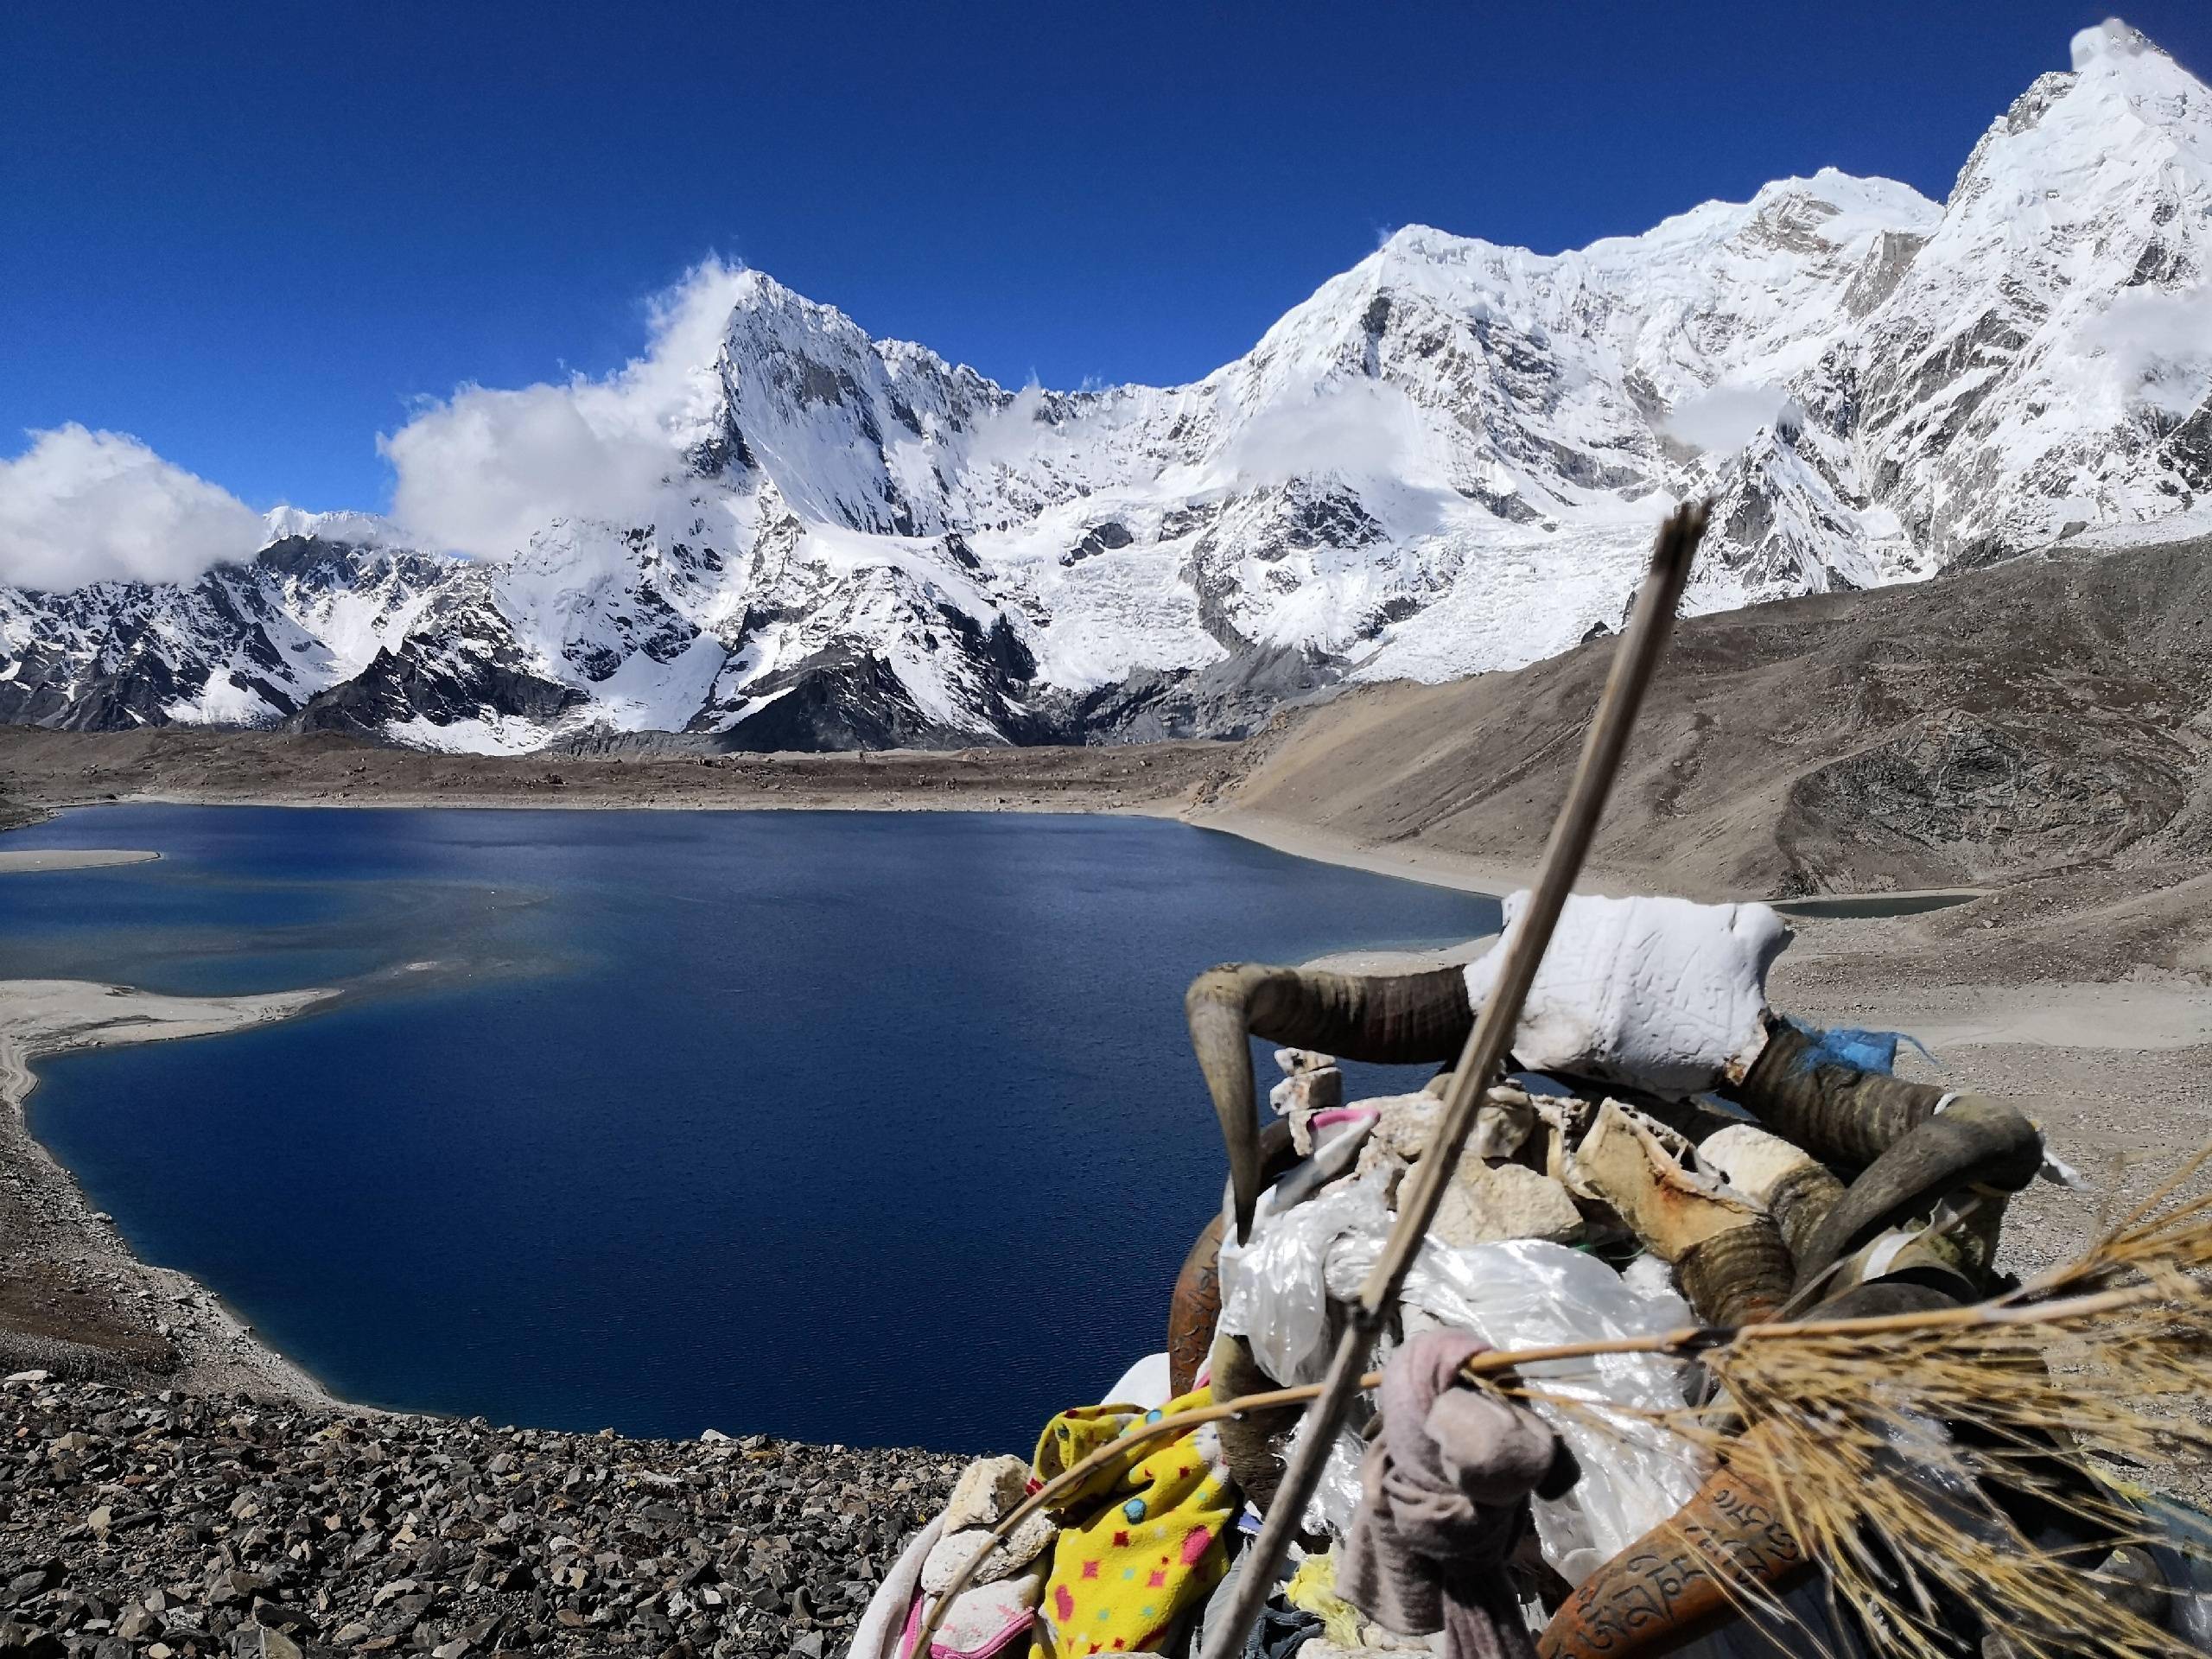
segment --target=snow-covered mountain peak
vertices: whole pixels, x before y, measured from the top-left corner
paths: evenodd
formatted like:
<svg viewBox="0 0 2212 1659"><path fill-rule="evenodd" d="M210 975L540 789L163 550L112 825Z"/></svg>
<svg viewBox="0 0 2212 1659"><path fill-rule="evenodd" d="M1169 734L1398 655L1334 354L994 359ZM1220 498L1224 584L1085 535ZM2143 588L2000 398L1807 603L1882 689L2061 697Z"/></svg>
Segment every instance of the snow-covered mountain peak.
<svg viewBox="0 0 2212 1659"><path fill-rule="evenodd" d="M2077 32L2070 41L2070 64L2075 73L2098 69L2124 72L2128 60L2149 55L2172 60L2143 33L2116 16Z"/></svg>
<svg viewBox="0 0 2212 1659"><path fill-rule="evenodd" d="M2201 506L2212 484L2212 101L2186 69L2122 24L2077 37L2072 71L2044 75L1991 124L1941 206L1902 182L1824 169L1554 254L1408 225L1290 309L1243 355L1185 386L1010 390L916 343L872 339L851 317L755 271L709 267L655 327L654 349L611 378L529 394L563 399L642 476L634 518L550 511L498 538L505 556L483 563L421 552L370 515L272 513L264 554L182 587L114 582L60 595L0 590L0 715L62 724L286 720L448 747L520 749L599 733L681 730L708 745L805 747L1236 734L1331 678L1446 677L1544 657L1621 620L1655 522L1681 498L1709 495L1716 513L1688 602L1698 608L1923 576L1955 561L2005 556L2087 529L2106 543Z"/></svg>
<svg viewBox="0 0 2212 1659"><path fill-rule="evenodd" d="M1925 242L1896 259L1878 305L1866 315L1858 387L1859 447L1885 455L1869 480L1936 560L1989 556L2083 527L2145 522L2185 508L2212 483L2212 435L2200 410L2212 384L2212 94L2177 63L2124 25L2107 24L2076 40L2076 71L2044 75L1982 136Z"/></svg>
<svg viewBox="0 0 2212 1659"><path fill-rule="evenodd" d="M2085 57L2077 35L2075 54L2078 94L2100 100L2104 114L2113 101L2121 104L2141 131L2156 134L2199 169L2212 163L2212 130L2208 130L2208 92L2204 85L2141 33L2113 19L2094 31L2101 43ZM2123 127L2107 135L2107 143L2124 144L2138 133Z"/></svg>
<svg viewBox="0 0 2212 1659"><path fill-rule="evenodd" d="M1009 397L996 385L909 342L876 342L841 310L805 298L759 272L741 272L715 366L721 389L717 429L702 470L737 469L773 483L782 500L804 518L896 536L938 534L953 526L950 474L957 469L963 438Z"/></svg>
<svg viewBox="0 0 2212 1659"><path fill-rule="evenodd" d="M382 515L351 511L309 512L286 505L272 509L263 516L267 543L272 543L292 539L315 538L353 547L412 550L416 542Z"/></svg>
<svg viewBox="0 0 2212 1659"><path fill-rule="evenodd" d="M2065 188L2083 172L2113 171L2135 178L2172 163L2200 176L2212 168L2212 99L2203 83L2139 31L2115 18L2077 34L2072 42L2072 71L2043 74L1992 124L1962 168L1949 200L1955 207L1987 189L2006 190L2032 182L2047 202L2065 203L2075 193Z"/></svg>

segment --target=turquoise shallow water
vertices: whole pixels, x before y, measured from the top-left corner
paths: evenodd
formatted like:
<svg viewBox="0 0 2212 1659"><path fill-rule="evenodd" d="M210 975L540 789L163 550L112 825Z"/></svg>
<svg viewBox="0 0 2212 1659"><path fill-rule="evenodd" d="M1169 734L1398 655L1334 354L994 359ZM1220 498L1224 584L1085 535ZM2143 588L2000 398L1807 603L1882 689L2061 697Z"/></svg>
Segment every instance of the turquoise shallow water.
<svg viewBox="0 0 2212 1659"><path fill-rule="evenodd" d="M194 1273L346 1398L548 1427L689 1436L708 1427L833 1441L1025 1451L1050 1414L1103 1389L1127 1361L1160 1344L1173 1275L1219 1193L1224 1162L1179 1017L1187 980L1222 959L1296 960L1343 947L1441 944L1496 927L1493 900L1295 859L1222 835L1150 819L1013 815L295 810L114 806L85 809L9 837L10 845L156 847L159 863L0 880L0 975L105 977L169 992L239 992L340 983L347 994L325 1013L221 1038L67 1056L42 1065L31 1124L147 1258Z"/></svg>

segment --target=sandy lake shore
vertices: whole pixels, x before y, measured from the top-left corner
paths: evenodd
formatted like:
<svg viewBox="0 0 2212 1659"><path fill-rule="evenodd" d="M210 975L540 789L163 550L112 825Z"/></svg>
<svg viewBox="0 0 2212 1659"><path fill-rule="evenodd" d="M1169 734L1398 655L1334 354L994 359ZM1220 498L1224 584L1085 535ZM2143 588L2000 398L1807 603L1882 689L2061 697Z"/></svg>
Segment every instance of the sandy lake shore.
<svg viewBox="0 0 2212 1659"><path fill-rule="evenodd" d="M309 1403L329 1403L310 1376L258 1340L214 1294L184 1274L144 1263L133 1254L110 1217L93 1210L76 1182L29 1132L23 1108L36 1083L32 1064L69 1049L209 1036L295 1014L330 995L320 989L259 996L184 999L87 981L0 979L0 1236L9 1268L0 1288L0 1363L8 1370L43 1370L66 1376L146 1376L202 1391L233 1389Z"/></svg>

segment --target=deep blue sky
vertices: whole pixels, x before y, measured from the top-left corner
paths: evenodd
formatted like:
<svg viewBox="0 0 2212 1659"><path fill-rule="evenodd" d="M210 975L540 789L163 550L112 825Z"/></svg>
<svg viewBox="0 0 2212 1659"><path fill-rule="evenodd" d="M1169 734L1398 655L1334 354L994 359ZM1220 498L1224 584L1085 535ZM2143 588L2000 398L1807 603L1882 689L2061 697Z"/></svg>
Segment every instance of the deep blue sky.
<svg viewBox="0 0 2212 1659"><path fill-rule="evenodd" d="M2099 0L1917 0L1816 7L1788 0L1529 0L1523 4L961 3L734 5L81 3L0 6L0 457L21 449L20 429L73 421L128 431L255 504L381 506L389 484L373 436L402 423L411 397L608 370L641 345L643 299L710 251L753 264L882 334L912 337L1007 382L1192 378L1242 351L1281 312L1408 220L1555 251L1828 163L1944 194L1979 132L2038 72L2065 67L2070 34L2105 15ZM2212 68L2212 6L2204 0L2131 0L2126 16L2201 75Z"/></svg>

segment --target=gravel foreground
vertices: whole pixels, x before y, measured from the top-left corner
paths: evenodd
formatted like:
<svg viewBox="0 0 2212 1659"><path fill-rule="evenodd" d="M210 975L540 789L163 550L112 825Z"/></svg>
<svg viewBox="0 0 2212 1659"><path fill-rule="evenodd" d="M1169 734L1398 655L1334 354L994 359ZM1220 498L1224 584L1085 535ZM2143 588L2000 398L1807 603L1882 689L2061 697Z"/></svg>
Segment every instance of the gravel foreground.
<svg viewBox="0 0 2212 1659"><path fill-rule="evenodd" d="M0 1396L0 1653L148 1659L428 1653L440 1659L513 1653L754 1656L816 1659L838 1653L906 1535L940 1508L964 1459L950 1454L811 1446L760 1438L676 1442L492 1427L484 1422L272 1407L242 1395L199 1396L16 1376Z"/></svg>

